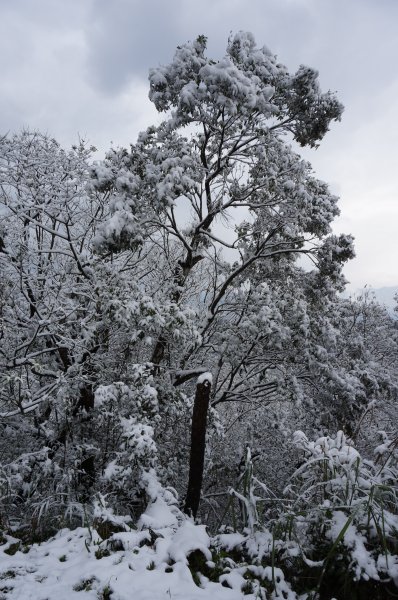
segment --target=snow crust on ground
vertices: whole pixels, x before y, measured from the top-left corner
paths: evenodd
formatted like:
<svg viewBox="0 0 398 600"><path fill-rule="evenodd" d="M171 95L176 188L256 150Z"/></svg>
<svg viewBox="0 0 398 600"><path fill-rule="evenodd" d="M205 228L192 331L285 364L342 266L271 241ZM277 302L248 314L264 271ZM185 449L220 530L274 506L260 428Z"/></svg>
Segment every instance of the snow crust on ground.
<svg viewBox="0 0 398 600"><path fill-rule="evenodd" d="M19 550L13 557L3 552L10 544L0 545L0 600L72 600L76 599L95 600L106 598L105 591L111 590L110 600L242 600L251 600L255 596L245 595L239 590L226 588L219 583L202 580L203 588L199 588L194 582L187 564L187 553L198 548L209 558L209 539L204 527L187 522L174 533L170 529L164 530L164 537L159 537L152 547L139 545L147 532L134 531L115 534L115 539L122 541L124 549L98 559L94 553L105 546L94 530L89 531L86 527L73 530L64 529L49 541L31 546L27 554Z"/></svg>

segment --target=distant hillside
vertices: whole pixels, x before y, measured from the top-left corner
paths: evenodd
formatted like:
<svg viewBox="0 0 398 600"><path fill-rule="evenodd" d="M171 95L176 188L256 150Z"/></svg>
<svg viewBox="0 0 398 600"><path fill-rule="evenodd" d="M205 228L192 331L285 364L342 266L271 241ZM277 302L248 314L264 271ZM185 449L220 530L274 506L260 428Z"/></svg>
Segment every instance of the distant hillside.
<svg viewBox="0 0 398 600"><path fill-rule="evenodd" d="M394 308L397 304L396 300L394 300L394 296L398 295L398 286L390 286L392 287L371 288L373 287L366 288L374 293L375 297L380 303L385 305L391 313L398 317L398 314L394 310ZM358 294L364 291L363 287L362 289L357 289L356 294Z"/></svg>
<svg viewBox="0 0 398 600"><path fill-rule="evenodd" d="M398 286L394 286L392 287L385 287L373 289L373 290L378 301L384 304L389 307L393 308L396 306L396 302L394 298L398 293Z"/></svg>

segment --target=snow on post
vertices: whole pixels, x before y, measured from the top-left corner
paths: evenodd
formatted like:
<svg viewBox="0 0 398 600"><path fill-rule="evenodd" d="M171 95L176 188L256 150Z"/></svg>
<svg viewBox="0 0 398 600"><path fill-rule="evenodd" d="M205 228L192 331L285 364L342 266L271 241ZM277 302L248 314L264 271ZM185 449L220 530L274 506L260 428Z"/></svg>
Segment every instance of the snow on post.
<svg viewBox="0 0 398 600"><path fill-rule="evenodd" d="M205 372L200 375L197 380L197 385L200 385L205 383L206 381L211 386L213 382L213 378L211 373L209 372Z"/></svg>

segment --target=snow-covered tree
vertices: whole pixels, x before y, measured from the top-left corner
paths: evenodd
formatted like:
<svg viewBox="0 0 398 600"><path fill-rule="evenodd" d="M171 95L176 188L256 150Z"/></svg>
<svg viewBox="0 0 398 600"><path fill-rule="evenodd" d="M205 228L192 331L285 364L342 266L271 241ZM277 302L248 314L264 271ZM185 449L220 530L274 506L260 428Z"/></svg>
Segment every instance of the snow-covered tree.
<svg viewBox="0 0 398 600"><path fill-rule="evenodd" d="M337 289L342 287L341 265L353 255L350 236L333 236L329 225L338 213L337 201L325 184L314 177L310 166L291 149L289 142L292 138L302 145L316 146L328 130L330 122L340 118L342 107L331 93L321 94L316 71L302 67L292 76L265 47L257 47L251 34L239 33L229 39L225 58L215 61L206 56L206 39L202 35L194 42L179 47L171 64L150 71L150 98L165 118L159 127L150 127L129 150L111 151L103 162L93 169L94 186L109 193L111 216L98 231L94 244L100 253L119 252L156 245L167 258L169 277L163 280L161 295L179 311L190 304L190 288L196 284L200 267L204 265L203 287L195 302L197 336L175 352L175 331L164 328L154 337L151 358L155 373L173 381L175 386L183 385L202 371L216 371L211 396L213 404L228 401L260 400L279 390L283 375L278 374L262 382L260 372L276 371L286 360L281 341L290 337L281 304L270 282L284 272L284 282L288 281L291 272L297 272L296 257L306 254L316 263L310 284ZM253 353L262 342L269 345L270 357L264 365L253 366ZM263 266L263 280L251 281L251 274L260 262ZM235 260L231 266L222 259L221 249L229 251ZM239 337L239 328L248 340L246 346ZM245 217L236 221L236 212Z"/></svg>
<svg viewBox="0 0 398 600"><path fill-rule="evenodd" d="M146 294L149 284L159 285L150 274L166 262L155 250L150 258L143 252L116 257L101 257L93 253L92 242L98 225L106 215L106 195L92 190L90 171L91 150L82 143L67 153L49 136L25 132L16 136L2 138L0 148L0 261L3 286L0 292L0 424L3 435L0 443L1 461L5 473L1 488L2 502L8 517L34 518L45 510L59 517L68 506L73 510L92 499L96 491L105 490L117 505L133 504L141 492L139 483L142 458L139 452L124 496L117 477L109 477L111 463L125 464L133 454L126 440L126 424L146 427L150 416L156 423L157 399L145 362L150 358L151 337L166 329L174 330L176 338L193 337L189 309L178 311L172 302L156 302L155 294ZM171 425L186 408L185 398L171 390L174 401L169 405L162 400L164 429ZM103 386L110 390L106 402L100 401ZM148 279L148 287L139 284L140 276Z"/></svg>

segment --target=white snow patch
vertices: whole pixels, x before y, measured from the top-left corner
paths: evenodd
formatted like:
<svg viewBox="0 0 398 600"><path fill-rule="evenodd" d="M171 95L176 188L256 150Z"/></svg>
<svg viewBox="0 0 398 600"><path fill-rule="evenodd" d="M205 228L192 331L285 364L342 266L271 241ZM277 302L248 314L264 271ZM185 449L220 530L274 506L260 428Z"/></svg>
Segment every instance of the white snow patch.
<svg viewBox="0 0 398 600"><path fill-rule="evenodd" d="M62 530L53 538L41 544L34 544L26 554L19 551L12 557L3 552L7 545L0 546L0 588L7 588L6 596L8 600L98 600L106 589L110 589L115 600L202 600L242 600L241 592L222 587L220 583L202 580L202 589L196 586L186 561L186 554L197 548L209 556L208 537L203 527L187 522L176 535L169 531L170 539L158 539L154 547L147 546L137 547L145 534L137 532L115 534L127 548L96 559L95 552L106 546L93 532L92 540L88 529ZM167 551L162 558L157 548L161 541L169 550L169 554L179 561L170 567L167 563ZM254 600L254 595L248 595L246 600Z"/></svg>
<svg viewBox="0 0 398 600"><path fill-rule="evenodd" d="M196 525L192 522L187 520L183 524L177 531L169 548L169 554L170 558L177 562L179 561L186 562L189 554L197 550L203 553L207 560L211 560L212 556L209 549L210 545L210 539L207 533L204 525Z"/></svg>
<svg viewBox="0 0 398 600"><path fill-rule="evenodd" d="M213 378L211 373L210 372L206 372L204 373L203 373L198 377L197 382L198 386L200 384L206 383L204 382L208 381L211 386L213 382Z"/></svg>

